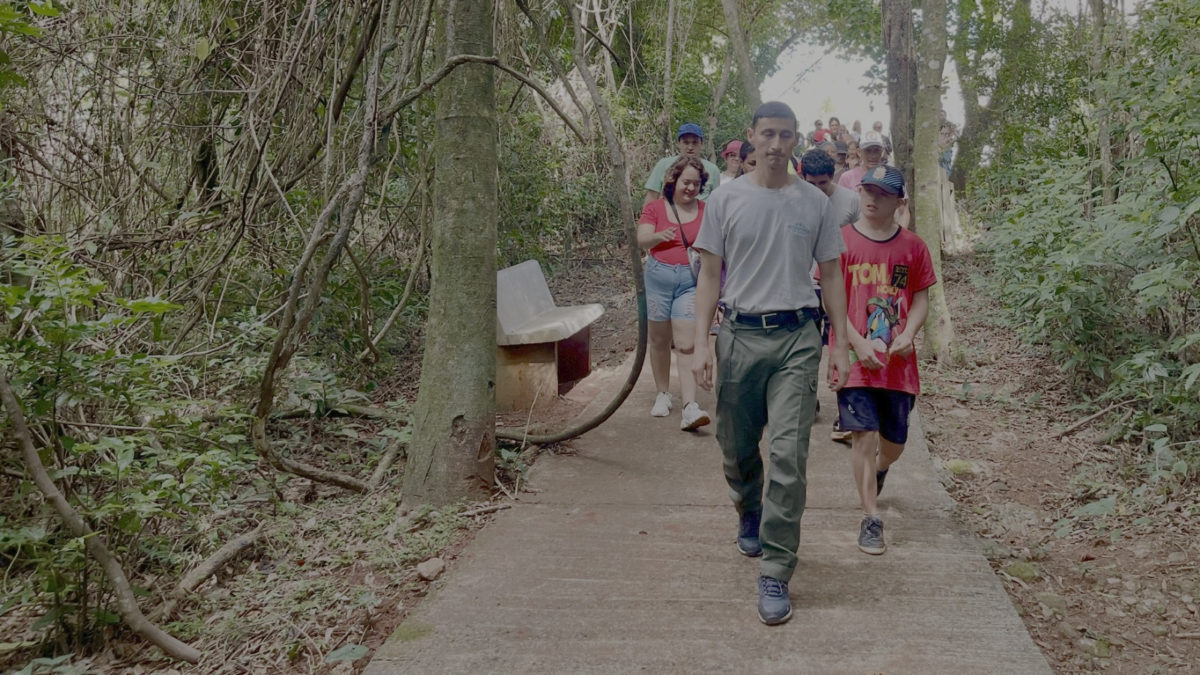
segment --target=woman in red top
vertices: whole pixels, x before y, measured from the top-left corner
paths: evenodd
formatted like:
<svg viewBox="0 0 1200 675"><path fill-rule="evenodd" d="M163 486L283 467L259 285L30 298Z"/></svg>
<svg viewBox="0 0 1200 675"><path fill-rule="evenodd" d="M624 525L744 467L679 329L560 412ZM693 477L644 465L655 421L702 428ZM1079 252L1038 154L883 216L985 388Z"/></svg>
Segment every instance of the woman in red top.
<svg viewBox="0 0 1200 675"><path fill-rule="evenodd" d="M687 250L699 232L704 206L698 196L709 177L698 158L683 155L666 173L661 197L646 204L639 220L637 236L639 246L649 252L645 269L645 281L649 327L649 352L657 393L650 415L657 417L668 416L673 405L670 390L670 359L672 341L677 351L676 361L683 402L681 429L690 431L710 423L709 415L696 404L696 386L691 367L691 357L694 347L694 308L696 279L689 263Z"/></svg>

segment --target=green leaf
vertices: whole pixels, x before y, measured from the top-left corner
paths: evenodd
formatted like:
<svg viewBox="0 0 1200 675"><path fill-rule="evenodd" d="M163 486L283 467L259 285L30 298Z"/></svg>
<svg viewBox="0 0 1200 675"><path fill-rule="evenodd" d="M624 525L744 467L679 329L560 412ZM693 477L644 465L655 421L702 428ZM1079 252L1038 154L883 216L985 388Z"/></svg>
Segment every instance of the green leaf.
<svg viewBox="0 0 1200 675"><path fill-rule="evenodd" d="M202 61L208 58L211 53L211 47L207 37L200 37L196 39L195 46L195 54L198 60Z"/></svg>
<svg viewBox="0 0 1200 675"><path fill-rule="evenodd" d="M49 2L42 4L34 2L29 2L28 6L32 12L38 15L46 17L55 17L59 16L61 12Z"/></svg>
<svg viewBox="0 0 1200 675"><path fill-rule="evenodd" d="M1146 426L1143 430L1143 433L1151 433L1156 432L1163 433L1167 432L1167 426L1161 423L1157 423Z"/></svg>
<svg viewBox="0 0 1200 675"><path fill-rule="evenodd" d="M39 643L36 641L26 641L22 642L0 642L0 656L8 652L20 650L35 646Z"/></svg>
<svg viewBox="0 0 1200 675"><path fill-rule="evenodd" d="M356 644L349 644L341 647L327 655L325 659L325 663L334 663L346 661L353 661L366 656L369 652L369 648L365 646Z"/></svg>
<svg viewBox="0 0 1200 675"><path fill-rule="evenodd" d="M180 309L181 306L153 296L128 302L127 306L130 311L137 313L162 314L176 309Z"/></svg>
<svg viewBox="0 0 1200 675"><path fill-rule="evenodd" d="M1097 517L1111 515L1115 513L1115 509L1116 497L1107 497L1077 508L1072 511L1071 515L1075 517Z"/></svg>
<svg viewBox="0 0 1200 675"><path fill-rule="evenodd" d="M1188 463L1184 460L1179 460L1172 465L1172 473L1180 476L1187 477L1189 468Z"/></svg>

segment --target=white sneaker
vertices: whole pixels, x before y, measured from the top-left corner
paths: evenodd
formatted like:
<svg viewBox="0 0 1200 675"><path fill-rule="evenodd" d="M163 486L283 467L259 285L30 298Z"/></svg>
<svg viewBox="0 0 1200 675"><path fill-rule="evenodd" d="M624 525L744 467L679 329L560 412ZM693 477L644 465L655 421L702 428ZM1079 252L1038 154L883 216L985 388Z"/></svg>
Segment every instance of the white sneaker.
<svg viewBox="0 0 1200 675"><path fill-rule="evenodd" d="M665 417L669 415L672 407L672 395L668 392L659 392L656 397L655 401L650 414L655 417Z"/></svg>
<svg viewBox="0 0 1200 675"><path fill-rule="evenodd" d="M682 411L681 430L689 431L697 429L710 423L710 418L708 414L700 408L698 404L694 401L686 404Z"/></svg>

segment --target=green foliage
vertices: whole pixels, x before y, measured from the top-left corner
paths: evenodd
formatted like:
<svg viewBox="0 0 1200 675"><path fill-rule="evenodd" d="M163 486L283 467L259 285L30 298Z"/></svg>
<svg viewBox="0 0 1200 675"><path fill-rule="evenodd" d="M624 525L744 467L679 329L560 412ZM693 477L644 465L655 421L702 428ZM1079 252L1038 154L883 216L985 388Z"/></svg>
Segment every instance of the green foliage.
<svg viewBox="0 0 1200 675"><path fill-rule="evenodd" d="M570 255L583 243L614 242L622 229L616 199L611 183L611 173L602 147L579 148L573 138L565 136L561 130L547 127L540 111L532 109L520 115L504 116L501 121L498 245L498 266L503 267L531 258L545 259L550 255Z"/></svg>
<svg viewBox="0 0 1200 675"><path fill-rule="evenodd" d="M1 3L0 8L0 36L9 36L26 37L38 37L41 33L39 28L29 22L29 14L21 11L9 3ZM6 49L0 48L0 93L10 87L27 85L26 78L20 74L14 65L10 54ZM41 4L29 2L27 6L33 14L48 17L57 16L59 12L49 3Z"/></svg>
<svg viewBox="0 0 1200 675"><path fill-rule="evenodd" d="M1111 130L1123 153L1114 173L1121 177L1113 204L1100 203L1100 161L1081 140L1096 137L1097 125L1078 116L1080 134L1042 135L1026 159L992 167L980 193L993 226L988 247L996 268L996 293L1014 313L1014 322L1027 340L1045 346L1074 384L1098 403L1126 402L1137 412L1127 419L1126 434L1154 456L1154 471L1185 479L1200 469L1200 447L1188 441L1200 433L1200 224L1200 140L1200 88L1194 85L1200 66L1200 1L1172 0L1149 5L1117 50L1130 55L1084 89L1085 99L1058 103L1063 118L1097 101L1107 101L1113 118L1121 122Z"/></svg>
<svg viewBox="0 0 1200 675"><path fill-rule="evenodd" d="M163 537L164 527L172 521L206 512L228 501L227 490L237 475L251 468L253 456L237 429L184 414L183 408L202 404L186 394L207 375L179 359L119 347L123 342L153 347L163 318L177 307L156 297L129 300L117 297L85 267L74 261L79 253L55 237L32 237L5 248L2 266L10 266L25 283L0 286L0 304L7 338L0 343L0 364L10 380L38 441L53 451L41 454L53 479L114 551L137 566L151 558L166 569L180 565L178 542ZM82 540L66 533L27 479L0 502L0 513L21 516L13 520L0 516L0 564L13 572L32 571L40 583L19 590L18 601L47 607L36 627L63 636L63 643L113 627L115 614L108 606L103 577L86 556ZM22 475L22 467L5 460L11 474ZM241 426L236 415L228 422Z"/></svg>

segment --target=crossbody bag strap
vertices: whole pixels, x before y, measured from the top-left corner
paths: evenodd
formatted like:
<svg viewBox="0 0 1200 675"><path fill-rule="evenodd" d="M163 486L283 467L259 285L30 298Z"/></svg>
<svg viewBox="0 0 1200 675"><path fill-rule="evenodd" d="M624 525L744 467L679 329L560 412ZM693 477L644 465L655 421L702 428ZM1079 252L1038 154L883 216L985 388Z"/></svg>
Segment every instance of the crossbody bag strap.
<svg viewBox="0 0 1200 675"><path fill-rule="evenodd" d="M684 232L684 227L675 205L672 200L667 200L667 202L671 207L673 213L679 226L680 236L686 249L692 248Z"/></svg>
<svg viewBox="0 0 1200 675"><path fill-rule="evenodd" d="M685 255L691 253L693 250L684 232L684 226L676 208L672 200L666 200L675 216L679 229L680 236L685 247ZM698 281L696 272L691 263L690 254L688 258L688 268L693 277L694 281Z"/></svg>

